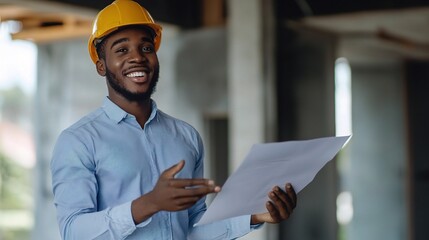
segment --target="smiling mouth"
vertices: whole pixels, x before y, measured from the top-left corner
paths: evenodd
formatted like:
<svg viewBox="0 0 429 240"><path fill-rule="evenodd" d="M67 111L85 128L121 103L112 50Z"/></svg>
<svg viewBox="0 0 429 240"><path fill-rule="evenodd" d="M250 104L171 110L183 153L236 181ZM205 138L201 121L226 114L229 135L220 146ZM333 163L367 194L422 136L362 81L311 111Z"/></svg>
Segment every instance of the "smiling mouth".
<svg viewBox="0 0 429 240"><path fill-rule="evenodd" d="M131 78L132 81L138 83L143 83L147 81L147 78L148 74L146 72L142 71L136 71L138 72L133 72L126 74L126 77Z"/></svg>
<svg viewBox="0 0 429 240"><path fill-rule="evenodd" d="M144 72L133 72L131 73L130 73L125 76L130 77L132 78L133 77L145 77L146 75L146 73Z"/></svg>

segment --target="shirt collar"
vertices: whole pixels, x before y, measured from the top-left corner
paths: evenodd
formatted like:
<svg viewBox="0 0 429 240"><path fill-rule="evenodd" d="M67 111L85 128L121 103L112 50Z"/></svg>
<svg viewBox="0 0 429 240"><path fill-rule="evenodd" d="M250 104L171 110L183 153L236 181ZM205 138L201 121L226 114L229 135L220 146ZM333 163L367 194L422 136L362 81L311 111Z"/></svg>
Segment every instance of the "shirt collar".
<svg viewBox="0 0 429 240"><path fill-rule="evenodd" d="M153 99L151 99L151 103L152 107L151 115L150 115L148 120L147 121L145 125L149 124L156 116L158 109L156 103Z"/></svg>
<svg viewBox="0 0 429 240"><path fill-rule="evenodd" d="M105 113L106 113L108 117L117 123L121 122L121 121L127 117L135 117L122 109L108 98L109 97L105 97L102 107ZM147 124L152 121L155 117L158 110L157 106L154 100L151 99L151 103L152 107L151 115L146 123Z"/></svg>

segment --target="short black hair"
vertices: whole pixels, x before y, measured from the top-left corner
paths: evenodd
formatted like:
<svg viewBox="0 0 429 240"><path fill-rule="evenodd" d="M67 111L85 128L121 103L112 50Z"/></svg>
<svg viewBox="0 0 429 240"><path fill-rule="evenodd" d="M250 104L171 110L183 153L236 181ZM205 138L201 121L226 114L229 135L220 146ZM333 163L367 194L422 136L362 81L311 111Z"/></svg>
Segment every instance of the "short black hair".
<svg viewBox="0 0 429 240"><path fill-rule="evenodd" d="M154 30L150 27L145 25L125 25L127 26L122 26L120 27L116 30L108 34L94 43L95 45L96 51L99 59L104 59L105 61L105 49L106 41L105 41L109 36L118 31L129 29L133 28L133 29L137 28L142 29L146 31L151 35L152 41L154 41L156 34Z"/></svg>

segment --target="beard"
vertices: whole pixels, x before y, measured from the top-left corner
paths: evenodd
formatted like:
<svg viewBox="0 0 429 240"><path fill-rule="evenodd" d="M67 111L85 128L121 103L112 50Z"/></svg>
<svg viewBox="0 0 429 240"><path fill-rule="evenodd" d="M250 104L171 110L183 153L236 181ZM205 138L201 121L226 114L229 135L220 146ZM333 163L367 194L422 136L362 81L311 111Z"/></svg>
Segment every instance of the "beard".
<svg viewBox="0 0 429 240"><path fill-rule="evenodd" d="M108 69L106 69L106 78L108 82L109 85L119 94L129 101L134 102L140 102L144 101L149 100L154 92L155 92L157 83L159 78L159 67L157 67L154 72L153 78L151 82L150 83L148 90L145 92L131 92L130 90L126 89L124 85L120 83L120 82L117 78L114 73L113 73Z"/></svg>

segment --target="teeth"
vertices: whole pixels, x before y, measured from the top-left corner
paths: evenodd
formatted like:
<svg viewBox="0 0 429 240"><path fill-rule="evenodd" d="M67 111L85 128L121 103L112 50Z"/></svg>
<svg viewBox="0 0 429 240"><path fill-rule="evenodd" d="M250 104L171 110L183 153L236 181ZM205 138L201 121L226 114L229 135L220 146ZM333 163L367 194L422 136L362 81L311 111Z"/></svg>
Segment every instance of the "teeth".
<svg viewBox="0 0 429 240"><path fill-rule="evenodd" d="M126 75L128 77L144 77L145 75L145 73L143 72L133 72Z"/></svg>

